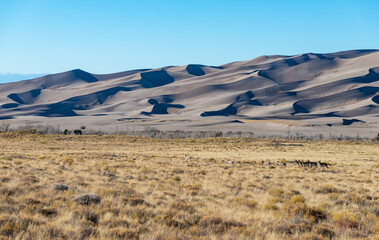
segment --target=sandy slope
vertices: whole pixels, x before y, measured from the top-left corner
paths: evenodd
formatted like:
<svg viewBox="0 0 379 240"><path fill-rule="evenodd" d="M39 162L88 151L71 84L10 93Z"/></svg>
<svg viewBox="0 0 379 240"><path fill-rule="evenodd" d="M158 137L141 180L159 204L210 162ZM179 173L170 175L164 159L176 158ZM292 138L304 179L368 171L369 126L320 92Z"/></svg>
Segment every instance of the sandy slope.
<svg viewBox="0 0 379 240"><path fill-rule="evenodd" d="M104 75L92 74L78 69L62 73L50 75L30 80L0 85L0 118L12 124L58 124L66 128L75 128L83 124L96 129L140 129L150 125L163 129L182 129L201 130L208 129L228 131L253 131L259 133L287 133L290 129L301 132L374 135L379 131L379 50L358 50L326 54L316 54L310 53L293 56L262 56L249 61L235 62L216 67L200 65L173 66L156 69L144 69Z"/></svg>

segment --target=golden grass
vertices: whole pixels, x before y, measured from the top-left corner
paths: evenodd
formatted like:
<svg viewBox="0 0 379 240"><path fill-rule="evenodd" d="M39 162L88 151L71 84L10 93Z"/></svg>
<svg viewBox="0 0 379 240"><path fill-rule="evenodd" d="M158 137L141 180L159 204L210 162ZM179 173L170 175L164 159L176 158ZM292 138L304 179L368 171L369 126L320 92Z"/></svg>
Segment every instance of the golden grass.
<svg viewBox="0 0 379 240"><path fill-rule="evenodd" d="M164 140L127 136L71 136L1 133L0 141L0 239L205 239L379 239L379 143L330 141L294 141L284 140L223 138ZM301 168L290 162L296 160L322 161L332 164L328 169ZM85 194L98 195L101 199L100 203L89 197L84 202L88 205L81 205L77 199ZM261 161L288 162L286 168L275 165L262 165Z"/></svg>

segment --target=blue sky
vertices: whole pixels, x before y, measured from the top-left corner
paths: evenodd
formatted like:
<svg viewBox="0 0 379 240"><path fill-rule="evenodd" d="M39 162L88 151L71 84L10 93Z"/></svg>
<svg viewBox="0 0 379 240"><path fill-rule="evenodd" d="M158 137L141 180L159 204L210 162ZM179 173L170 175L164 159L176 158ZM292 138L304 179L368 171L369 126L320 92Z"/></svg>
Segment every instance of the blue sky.
<svg viewBox="0 0 379 240"><path fill-rule="evenodd" d="M55 73L77 68L94 73L107 73L139 68L153 68L171 65L184 65L190 63L199 63L209 65L218 65L234 61L251 59L261 55L279 54L288 55L309 52L331 52L355 49L379 49L379 0L322 0L314 1L268 0L264 1L242 0L149 0L114 0L110 1L98 0L0 0L0 73Z"/></svg>

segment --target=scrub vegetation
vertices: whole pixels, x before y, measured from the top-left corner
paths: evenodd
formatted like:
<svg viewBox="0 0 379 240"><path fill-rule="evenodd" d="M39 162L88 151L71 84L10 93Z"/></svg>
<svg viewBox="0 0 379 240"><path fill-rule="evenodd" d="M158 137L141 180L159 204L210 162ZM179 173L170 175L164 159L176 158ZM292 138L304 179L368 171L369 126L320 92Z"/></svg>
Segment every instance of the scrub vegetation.
<svg viewBox="0 0 379 240"><path fill-rule="evenodd" d="M140 136L114 135L85 135L81 136L49 135L25 131L0 133L0 239L355 239L379 239L379 147L377 142L359 141L304 140L249 138L156 139ZM307 161L328 163L328 168L299 166L294 161Z"/></svg>

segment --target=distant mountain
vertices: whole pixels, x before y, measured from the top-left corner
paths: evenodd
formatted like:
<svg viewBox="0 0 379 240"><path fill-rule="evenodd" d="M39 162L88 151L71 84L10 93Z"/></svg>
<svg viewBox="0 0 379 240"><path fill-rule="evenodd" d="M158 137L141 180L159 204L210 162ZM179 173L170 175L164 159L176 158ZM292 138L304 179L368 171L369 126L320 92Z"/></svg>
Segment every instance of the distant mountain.
<svg viewBox="0 0 379 240"><path fill-rule="evenodd" d="M46 75L47 74L22 74L4 73L0 73L0 84L2 83L6 83L18 81L23 80L31 79L39 77Z"/></svg>
<svg viewBox="0 0 379 240"><path fill-rule="evenodd" d="M4 84L0 85L0 118L35 122L37 116L39 123L59 123L69 125L77 122L97 126L111 126L122 122L131 126L140 127L153 125L169 127L173 126L191 128L191 126L214 126L236 126L253 121L274 121L278 120L297 121L311 126L322 123L326 126L339 123L344 124L360 124L373 122L379 115L379 50L355 50L334 53L322 54L309 53L292 56L263 56L247 61L235 62L219 66L209 66L194 64L183 66L172 66L155 69L143 69L103 75L89 73L79 69L41 77L30 80Z"/></svg>

